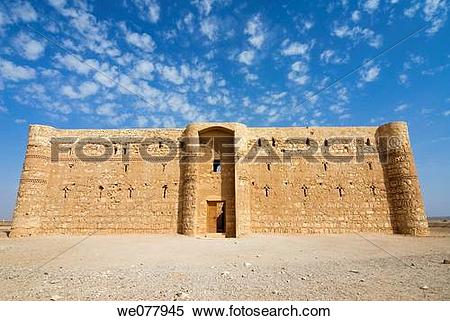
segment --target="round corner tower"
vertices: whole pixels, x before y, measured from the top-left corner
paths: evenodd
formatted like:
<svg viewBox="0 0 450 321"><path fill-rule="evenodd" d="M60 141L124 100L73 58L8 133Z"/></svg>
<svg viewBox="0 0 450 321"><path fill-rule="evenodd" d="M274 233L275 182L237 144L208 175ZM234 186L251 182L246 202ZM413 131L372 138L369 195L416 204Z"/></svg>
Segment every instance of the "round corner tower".
<svg viewBox="0 0 450 321"><path fill-rule="evenodd" d="M408 128L406 122L392 122L378 127L376 132L376 136L379 143L379 153L385 178L388 201L391 214L392 225L395 233L408 234L420 236L428 234L428 224L425 212L422 196L418 179L408 132Z"/></svg>
<svg viewBox="0 0 450 321"><path fill-rule="evenodd" d="M11 232L11 237L26 236L37 234L41 232L41 217L45 214L47 200L46 195L47 185L50 173L50 168L51 148L50 141L55 129L49 126L30 125L29 129L27 149L18 191L16 205L13 217L13 222Z"/></svg>

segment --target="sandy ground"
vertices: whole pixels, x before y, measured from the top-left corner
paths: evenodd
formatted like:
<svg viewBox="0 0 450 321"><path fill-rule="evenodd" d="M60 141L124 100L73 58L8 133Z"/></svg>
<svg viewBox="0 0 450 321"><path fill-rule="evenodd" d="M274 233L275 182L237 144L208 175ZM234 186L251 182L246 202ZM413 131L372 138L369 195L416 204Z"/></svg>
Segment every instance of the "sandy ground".
<svg viewBox="0 0 450 321"><path fill-rule="evenodd" d="M205 239L180 236L110 236L94 235L90 237L59 236L16 239L0 238L0 300L246 300L450 300L450 264L443 264L443 259L450 259L450 228L442 227L440 231L433 228L431 237L420 238L398 235L391 236L370 234L278 236L259 235L241 239Z"/></svg>

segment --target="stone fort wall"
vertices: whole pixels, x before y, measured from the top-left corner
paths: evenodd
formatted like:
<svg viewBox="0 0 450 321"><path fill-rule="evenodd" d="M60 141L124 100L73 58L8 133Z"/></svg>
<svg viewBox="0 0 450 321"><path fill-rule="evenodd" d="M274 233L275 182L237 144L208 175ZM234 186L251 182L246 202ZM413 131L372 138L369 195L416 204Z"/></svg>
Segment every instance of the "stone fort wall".
<svg viewBox="0 0 450 321"><path fill-rule="evenodd" d="M28 144L18 194L11 235L22 236L45 234L137 233L153 233L199 235L214 233L214 222L209 207L211 202L222 202L225 219L225 236L232 237L255 233L339 233L362 232L397 233L417 235L427 235L427 222L406 124L400 121L377 127L316 127L250 128L238 123L194 123L182 129L78 130L60 130L52 127L35 125L30 127ZM82 149L85 157L80 157L79 140L85 143ZM213 169L215 161L220 163L220 172ZM225 138L225 144L213 143Z"/></svg>

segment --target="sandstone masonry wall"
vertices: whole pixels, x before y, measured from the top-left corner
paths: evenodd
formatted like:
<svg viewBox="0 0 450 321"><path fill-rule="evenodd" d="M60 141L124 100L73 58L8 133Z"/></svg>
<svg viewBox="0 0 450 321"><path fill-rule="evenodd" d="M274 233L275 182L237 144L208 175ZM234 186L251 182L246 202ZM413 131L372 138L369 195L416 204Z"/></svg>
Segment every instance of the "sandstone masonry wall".
<svg viewBox="0 0 450 321"><path fill-rule="evenodd" d="M223 201L225 205L225 230L228 237L240 236L252 233L339 233L362 232L397 233L427 235L427 222L406 124L399 122L376 127L329 127L249 128L239 123L194 123L183 129L77 130L60 130L46 126L31 126L26 154L12 227L12 236L24 236L40 234L139 233L180 233L188 235L203 235L208 232L207 201ZM223 136L237 142L231 162L224 159L227 148L214 145L214 151L206 161L199 143L210 138L217 139ZM85 143L84 153L94 158L109 152L112 156L100 161L88 161L80 158L72 139L91 139L97 143ZM58 162L51 158L51 141L55 139L68 139L61 146ZM220 172L213 171L213 161L222 161ZM104 139L114 142L111 146L99 144ZM140 139L146 139L146 144L136 143ZM356 158L362 153L363 159Z"/></svg>

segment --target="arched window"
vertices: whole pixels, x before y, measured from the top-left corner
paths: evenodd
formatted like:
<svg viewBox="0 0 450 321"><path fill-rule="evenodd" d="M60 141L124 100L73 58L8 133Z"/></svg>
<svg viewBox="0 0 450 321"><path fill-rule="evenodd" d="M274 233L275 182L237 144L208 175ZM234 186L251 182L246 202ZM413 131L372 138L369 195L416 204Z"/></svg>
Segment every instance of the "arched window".
<svg viewBox="0 0 450 321"><path fill-rule="evenodd" d="M261 147L262 146L262 142L260 137L257 141L258 147Z"/></svg>
<svg viewBox="0 0 450 321"><path fill-rule="evenodd" d="M271 188L267 185L263 187L264 193L265 191L265 196L268 197L269 196L269 192Z"/></svg>
<svg viewBox="0 0 450 321"><path fill-rule="evenodd" d="M267 170L270 171L271 169L271 163L267 163Z"/></svg>
<svg viewBox="0 0 450 321"><path fill-rule="evenodd" d="M127 148L123 148L123 155L127 155Z"/></svg>
<svg viewBox="0 0 450 321"><path fill-rule="evenodd" d="M306 140L306 145L309 146L310 146L310 140L308 137Z"/></svg>
<svg viewBox="0 0 450 321"><path fill-rule="evenodd" d="M371 146L371 142L369 138L367 138L366 143L367 146Z"/></svg>
<svg viewBox="0 0 450 321"><path fill-rule="evenodd" d="M100 185L99 188L99 198L102 198L102 194L103 194L104 187Z"/></svg>
<svg viewBox="0 0 450 321"><path fill-rule="evenodd" d="M327 147L329 146L328 140L326 138L324 141L324 146Z"/></svg>

